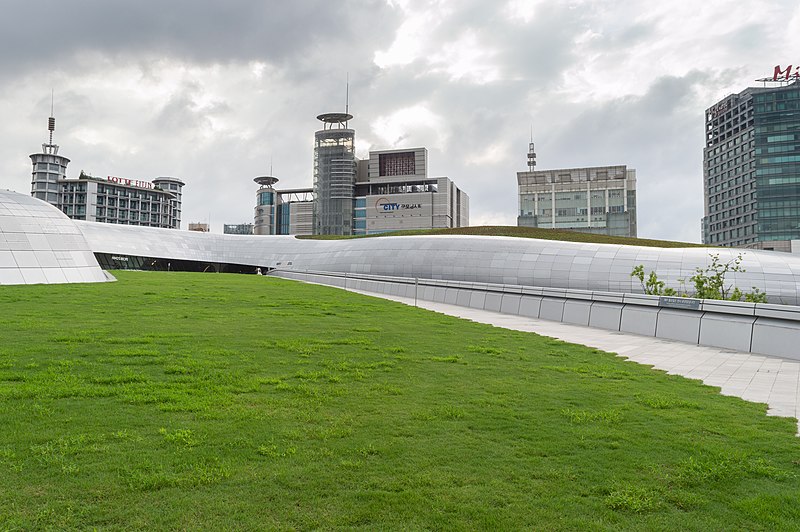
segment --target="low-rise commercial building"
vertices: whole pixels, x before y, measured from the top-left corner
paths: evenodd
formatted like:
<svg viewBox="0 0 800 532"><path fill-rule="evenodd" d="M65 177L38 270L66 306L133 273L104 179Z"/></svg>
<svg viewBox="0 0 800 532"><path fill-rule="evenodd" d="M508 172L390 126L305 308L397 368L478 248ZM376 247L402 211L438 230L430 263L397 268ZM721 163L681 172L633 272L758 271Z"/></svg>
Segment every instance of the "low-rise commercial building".
<svg viewBox="0 0 800 532"><path fill-rule="evenodd" d="M637 237L636 202L636 171L624 165L544 170L536 171L534 146L531 142L528 159L529 171L517 173L519 196L519 215L516 224L521 227L536 227L568 230L613 236Z"/></svg>
<svg viewBox="0 0 800 532"><path fill-rule="evenodd" d="M370 151L368 160L359 161L354 190L355 202L354 207L353 234L362 235L404 230L461 227L469 225L469 197L447 177L428 177L427 149L419 148Z"/></svg>

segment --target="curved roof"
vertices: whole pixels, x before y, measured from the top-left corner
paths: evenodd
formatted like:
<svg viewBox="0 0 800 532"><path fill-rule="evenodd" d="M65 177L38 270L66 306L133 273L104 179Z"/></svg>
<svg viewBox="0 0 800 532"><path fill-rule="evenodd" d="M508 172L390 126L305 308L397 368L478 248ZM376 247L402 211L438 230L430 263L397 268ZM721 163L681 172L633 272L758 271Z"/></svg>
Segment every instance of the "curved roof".
<svg viewBox="0 0 800 532"><path fill-rule="evenodd" d="M0 189L0 285L93 282L103 282L109 279L99 266L85 238L73 221L51 204L29 196Z"/></svg>
<svg viewBox="0 0 800 532"><path fill-rule="evenodd" d="M628 293L642 293L639 281L630 275L636 265L644 265L646 272L655 271L660 279L676 289L692 290L689 279L697 269L709 266L711 254L717 254L723 263L742 255L744 272L728 273L726 281L748 292L754 287L767 293L770 302L797 305L800 301L800 256L777 252L720 248L661 248L570 242L504 237L458 236L404 236L335 240L298 239L291 236L260 236L215 234L76 221L94 252L245 265L256 267L323 271L494 283Z"/></svg>

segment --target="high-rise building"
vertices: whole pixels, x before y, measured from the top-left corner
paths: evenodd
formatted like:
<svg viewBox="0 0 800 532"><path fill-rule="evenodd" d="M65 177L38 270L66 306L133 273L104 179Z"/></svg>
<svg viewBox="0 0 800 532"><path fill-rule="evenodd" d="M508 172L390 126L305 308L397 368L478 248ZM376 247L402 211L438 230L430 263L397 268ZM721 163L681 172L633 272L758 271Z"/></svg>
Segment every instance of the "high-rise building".
<svg viewBox="0 0 800 532"><path fill-rule="evenodd" d="M800 252L800 82L776 86L752 87L724 98L705 111L706 135L703 157L704 192L703 244ZM779 81L776 68L775 82Z"/></svg>
<svg viewBox="0 0 800 532"><path fill-rule="evenodd" d="M347 123L354 117L347 113L326 113L317 117L323 124L323 129L315 133L313 188L278 190L274 187L278 179L272 176L255 177L254 181L259 185L254 216L254 235L288 234L363 235L401 230L461 227L469 225L469 197L446 177L428 177L426 148L409 148L370 151L368 160L357 160L354 149L355 132Z"/></svg>
<svg viewBox="0 0 800 532"><path fill-rule="evenodd" d="M369 159L355 160L355 172L350 201L352 216L342 227L329 226L329 234L345 234L343 226L349 227L352 235L363 235L402 230L460 227L469 225L469 198L448 177L427 177L427 149L421 148L370 151ZM260 235L281 234L312 235L312 213L320 212L319 202L325 202L326 198L311 194L317 189L274 189L278 179L271 176L262 176L254 179L260 186L256 194L256 204L254 220L254 233Z"/></svg>
<svg viewBox="0 0 800 532"><path fill-rule="evenodd" d="M110 223L167 228L180 228L183 181L173 177L159 177L150 182L111 176L104 178L94 177L82 171L77 179L67 179L66 169L70 160L58 154L59 146L53 143L53 135L55 128L55 120L52 116L48 119L49 143L43 144L41 153L31 154L32 168L31 195L52 204L73 219Z"/></svg>
<svg viewBox="0 0 800 532"><path fill-rule="evenodd" d="M637 237L636 198L636 171L624 165L544 170L535 171L536 159L533 142L530 142L528 157L528 171L517 173L519 196L519 215L517 221L517 226L561 229L614 236Z"/></svg>
<svg viewBox="0 0 800 532"><path fill-rule="evenodd" d="M314 202L313 207L313 234L332 235L353 235L352 225L355 176L356 178L355 133L347 124L354 117L347 113L328 113L320 115L316 118L323 122L323 129L315 132L313 183Z"/></svg>

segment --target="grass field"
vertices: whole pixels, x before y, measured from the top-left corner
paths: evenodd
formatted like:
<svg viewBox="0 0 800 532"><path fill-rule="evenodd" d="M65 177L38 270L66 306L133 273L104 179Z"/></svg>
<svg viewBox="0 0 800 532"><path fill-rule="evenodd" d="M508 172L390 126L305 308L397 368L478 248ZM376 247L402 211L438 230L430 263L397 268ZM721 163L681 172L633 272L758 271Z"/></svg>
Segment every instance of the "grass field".
<svg viewBox="0 0 800 532"><path fill-rule="evenodd" d="M508 331L333 289L256 276L213 274L117 272L117 284L0 287L0 529L465 529L575 529L788 530L800 528L800 448L793 420L765 416L765 407L718 395L716 389L650 369L595 350L520 332Z"/></svg>
<svg viewBox="0 0 800 532"><path fill-rule="evenodd" d="M385 237L417 235L465 235L488 236L501 236L575 242L598 243L669 248L709 247L701 244L640 238L618 237L565 230L508 226L470 226L457 228L394 231L385 233L357 236L317 235L302 236L297 238L320 239L339 239Z"/></svg>

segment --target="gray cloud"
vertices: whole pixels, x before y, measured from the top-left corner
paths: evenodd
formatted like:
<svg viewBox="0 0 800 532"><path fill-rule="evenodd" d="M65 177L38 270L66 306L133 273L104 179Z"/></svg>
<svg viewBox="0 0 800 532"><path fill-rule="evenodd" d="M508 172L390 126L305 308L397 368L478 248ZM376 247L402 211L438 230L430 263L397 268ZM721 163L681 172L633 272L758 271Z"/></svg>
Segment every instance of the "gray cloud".
<svg viewBox="0 0 800 532"><path fill-rule="evenodd" d="M344 108L344 79L350 72L352 124L360 142L387 148L378 118L421 105L440 120L433 126L409 123L390 142L429 147L431 172L452 177L471 197L472 220L515 224L517 201L515 172L524 169L529 130L533 124L540 168L623 163L637 169L639 180L639 223L641 236L698 240L701 209L703 110L726 93L743 89L777 37L765 31L765 15L718 27L712 4L696 15L712 37L683 29L691 21L675 19L671 12L692 10L688 1L658 15L643 11L638 3L538 2L529 21L509 19L501 3L478 0L398 2L409 10L378 0L267 2L254 0L115 3L102 0L42 1L6 5L0 27L0 132L0 185L26 192L31 179L27 156L45 140L50 88L56 88L57 141L72 162L70 169L150 179L163 174L185 179L185 222L211 217L214 224L251 220L255 189L251 177L268 172L270 158L283 187L311 186L313 132L319 127L315 115ZM389 49L406 19L445 5L421 26L419 53L407 61L379 67L372 58ZM768 17L788 21L797 10L796 4L774 2ZM468 36L472 39L474 58L455 45ZM262 76L252 75L250 62L265 64Z"/></svg>
<svg viewBox="0 0 800 532"><path fill-rule="evenodd" d="M310 0L295 2L265 2L258 0L228 0L224 2L193 0L110 2L103 0L76 0L68 2L46 0L33 2L15 2L10 6L4 6L4 15L0 21L0 62L6 75L35 71L69 62L76 53L98 51L118 61L126 61L140 56L167 57L191 63L225 63L231 61L268 61L293 71L296 62L317 50L337 46L344 42L351 44L348 56L341 59L345 62L359 51L352 45L354 40L365 39L371 43L383 36L389 37L397 24L393 10L378 0L333 2Z"/></svg>

